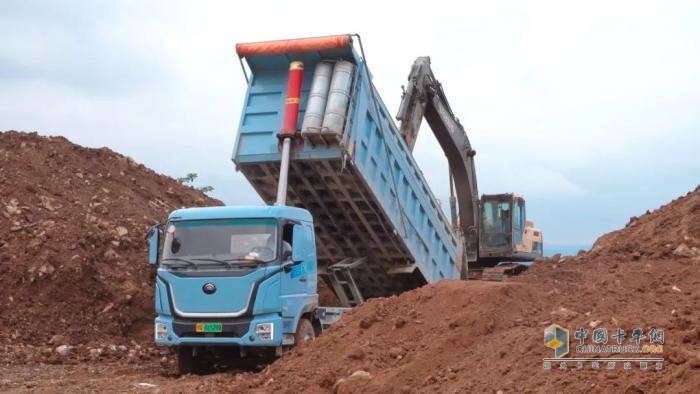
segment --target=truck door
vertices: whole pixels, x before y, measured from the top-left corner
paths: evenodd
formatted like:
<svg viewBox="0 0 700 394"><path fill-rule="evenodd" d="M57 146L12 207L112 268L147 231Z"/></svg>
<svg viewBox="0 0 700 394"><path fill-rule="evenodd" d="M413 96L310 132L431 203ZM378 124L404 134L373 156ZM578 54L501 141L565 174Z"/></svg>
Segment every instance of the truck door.
<svg viewBox="0 0 700 394"><path fill-rule="evenodd" d="M300 302L306 302L305 297L315 294L316 286L316 273L315 250L314 240L312 226L305 224L294 224L290 223L283 226L283 242L287 242L290 247L302 248L304 258L300 264L296 265L288 272L282 272L281 283L282 296L292 303L296 303L295 299L299 299Z"/></svg>

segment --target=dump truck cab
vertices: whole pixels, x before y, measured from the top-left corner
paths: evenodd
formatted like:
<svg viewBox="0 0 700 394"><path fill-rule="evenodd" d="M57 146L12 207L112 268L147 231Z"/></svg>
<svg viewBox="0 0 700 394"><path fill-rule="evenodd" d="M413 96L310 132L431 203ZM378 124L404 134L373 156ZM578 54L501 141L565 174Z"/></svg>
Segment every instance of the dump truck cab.
<svg viewBox="0 0 700 394"><path fill-rule="evenodd" d="M309 212L303 209L283 206L228 206L218 207L181 209L172 212L167 221L149 230L150 250L150 263L157 265L155 306L157 315L155 322L155 341L157 345L179 346L186 364L204 352L205 346L224 345L279 354L284 347L294 345L299 324L307 325L305 335L309 336L308 323L320 330L319 323L315 321L314 312L318 305L315 241L312 218Z"/></svg>
<svg viewBox="0 0 700 394"><path fill-rule="evenodd" d="M500 261L530 261L542 255L542 232L538 229L534 228L533 223L526 219L526 210L525 199L521 196L511 193L481 195L481 230L479 248L479 255L481 260L493 259Z"/></svg>

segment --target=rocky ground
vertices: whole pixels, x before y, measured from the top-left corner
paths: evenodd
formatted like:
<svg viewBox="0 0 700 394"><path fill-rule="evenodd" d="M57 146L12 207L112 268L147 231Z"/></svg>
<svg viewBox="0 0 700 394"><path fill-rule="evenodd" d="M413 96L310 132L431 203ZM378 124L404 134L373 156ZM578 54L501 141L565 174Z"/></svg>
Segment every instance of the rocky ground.
<svg viewBox="0 0 700 394"><path fill-rule="evenodd" d="M63 139L11 132L0 134L0 219L8 224L0 224L0 347L0 391L95 392L194 392L494 392L696 392L700 384L700 195L699 189L656 210L631 219L625 228L602 236L589 252L537 261L528 272L505 283L446 281L389 298L373 299L356 308L314 342L300 346L273 364L246 371L230 370L204 376L177 376L170 351L151 347L152 273L145 264L144 230L178 206L219 204L196 191L155 173L107 149L85 149ZM664 330L663 368L643 371L638 367L594 370L588 364L579 370L571 362L566 370L543 368L543 358L552 357L552 351L543 345L543 330L554 322L571 331L571 356L576 356L574 331L625 328L628 342L633 328L640 327L647 336L651 328Z"/></svg>
<svg viewBox="0 0 700 394"><path fill-rule="evenodd" d="M0 333L0 342L6 349L0 357L1 362L55 362L63 356L106 358L133 351L137 345L145 347L151 336L151 319L153 315L153 271L146 262L147 250L144 235L149 226L162 220L173 209L185 206L221 205L220 201L211 198L170 178L162 176L107 148L91 149L80 147L60 137L41 137L34 133L0 132L0 279L0 314L3 318ZM145 355L143 348L137 349L139 357Z"/></svg>

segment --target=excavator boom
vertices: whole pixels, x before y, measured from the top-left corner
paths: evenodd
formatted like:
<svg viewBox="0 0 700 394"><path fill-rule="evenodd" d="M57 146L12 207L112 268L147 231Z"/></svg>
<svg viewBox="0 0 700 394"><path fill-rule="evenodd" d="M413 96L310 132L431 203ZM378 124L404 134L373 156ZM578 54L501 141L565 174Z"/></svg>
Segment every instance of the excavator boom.
<svg viewBox="0 0 700 394"><path fill-rule="evenodd" d="M411 151L414 147L422 119L425 118L444 152L454 179L457 203L459 207L459 230L464 238L464 251L468 262L475 262L478 258L479 210L479 199L474 161L475 152L472 148L465 130L451 109L441 85L432 72L429 57L418 57L414 63L408 78L409 82L404 93L396 119L400 121L400 132Z"/></svg>
<svg viewBox="0 0 700 394"><path fill-rule="evenodd" d="M452 110L440 83L433 74L429 57L419 57L413 64L396 118L400 121L399 131L408 147L413 151L422 120L426 120L447 158L450 171L450 205L453 221L453 226L462 240L463 255L470 270L477 269L481 272L484 267L491 267L505 261L510 262L530 261L541 255L542 236L540 231L534 228L525 218L524 198L512 194L486 195L479 199L474 159L475 151L470 144L466 131ZM519 270L502 270L504 272L515 272ZM482 208L488 211L484 215ZM454 195L456 191L456 205Z"/></svg>

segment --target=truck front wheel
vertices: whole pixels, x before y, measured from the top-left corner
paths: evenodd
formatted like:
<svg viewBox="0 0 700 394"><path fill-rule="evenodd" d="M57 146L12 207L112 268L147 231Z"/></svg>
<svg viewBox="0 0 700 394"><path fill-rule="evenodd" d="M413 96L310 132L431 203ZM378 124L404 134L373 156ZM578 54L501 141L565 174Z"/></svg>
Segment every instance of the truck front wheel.
<svg viewBox="0 0 700 394"><path fill-rule="evenodd" d="M295 344L299 344L303 342L315 340L315 332L314 328L312 324L309 320L305 318L301 318L299 321L295 336Z"/></svg>
<svg viewBox="0 0 700 394"><path fill-rule="evenodd" d="M202 372L202 363L199 357L195 355L193 347L189 346L178 346L178 372L183 375L193 373L197 374Z"/></svg>

